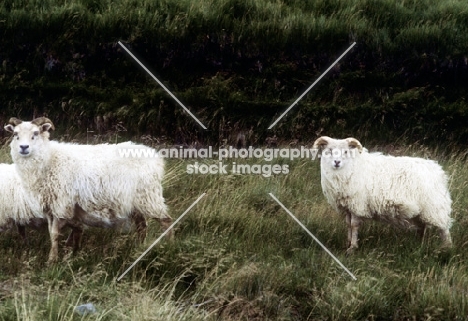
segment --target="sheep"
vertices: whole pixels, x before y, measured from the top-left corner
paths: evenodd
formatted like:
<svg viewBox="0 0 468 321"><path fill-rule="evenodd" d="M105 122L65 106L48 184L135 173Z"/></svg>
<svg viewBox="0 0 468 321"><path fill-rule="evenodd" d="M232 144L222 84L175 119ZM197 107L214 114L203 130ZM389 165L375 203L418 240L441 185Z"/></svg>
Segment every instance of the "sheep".
<svg viewBox="0 0 468 321"><path fill-rule="evenodd" d="M146 218L153 218L158 220L163 228L167 229L173 221L168 214L162 192L161 182L164 174L164 160L157 155L156 151L148 147L131 143L91 145L82 145L59 142L49 140L50 132L54 127L53 122L43 116L30 121L23 121L13 117L4 129L14 134L10 145L12 158L25 189L38 197L48 223L51 245L48 262L55 262L58 258L58 241L61 229L67 224L73 226L85 225L99 227L113 227L121 225L130 219L135 222L141 239L146 238ZM118 152L125 148L146 151L151 157L125 157ZM167 233L172 240L172 230Z"/></svg>
<svg viewBox="0 0 468 321"><path fill-rule="evenodd" d="M348 229L348 245L347 254L351 254L358 246L358 230L362 221L368 219L379 220L399 226L409 228L414 227L424 234L425 226L434 226L439 230L443 248L449 248L453 245L449 230L453 221L450 216L452 202L448 189L447 176L441 167L435 161L413 157L397 157L385 155L378 153L369 153L356 138L334 139L323 135L315 141L313 147L321 152L321 184L323 192L328 202L334 210L346 217L346 221Z"/></svg>
<svg viewBox="0 0 468 321"><path fill-rule="evenodd" d="M24 189L21 181L16 171L16 166L13 164L0 164L0 231L10 230L16 226L22 239L26 241L25 227L30 226L34 228L40 228L46 221L42 213L39 203L32 197L27 197L29 196Z"/></svg>
<svg viewBox="0 0 468 321"><path fill-rule="evenodd" d="M0 232L2 232L16 228L20 236L24 243L28 243L26 235L26 228L31 228L37 230L44 229L47 225L47 220L43 215L38 201L28 193L23 187L22 181L17 173L15 164L2 164L0 166ZM74 252L78 249L81 237L81 227L70 226L72 231L66 242L67 246L73 246Z"/></svg>

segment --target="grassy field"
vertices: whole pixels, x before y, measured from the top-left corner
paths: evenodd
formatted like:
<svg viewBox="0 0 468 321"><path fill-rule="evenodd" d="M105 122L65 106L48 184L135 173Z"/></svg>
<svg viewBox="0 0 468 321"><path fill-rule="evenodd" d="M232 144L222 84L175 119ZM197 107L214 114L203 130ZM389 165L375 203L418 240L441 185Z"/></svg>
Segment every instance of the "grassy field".
<svg viewBox="0 0 468 321"><path fill-rule="evenodd" d="M110 230L89 229L85 232L82 252L74 256L63 253L66 258L56 265L46 266L49 244L47 231L29 231L30 246L23 245L15 232L5 232L0 235L0 320L357 320L361 319L376 320L464 320L468 314L467 290L468 286L468 258L465 249L467 242L468 174L466 166L466 154L456 153L443 147L431 149L420 146L403 146L392 153L428 157L438 160L450 175L450 188L453 200L453 251L439 251L439 239L435 230L430 230L422 242L415 233L396 229L379 223L367 223L362 227L360 249L352 256L345 256L346 223L327 205L321 192L319 162L302 159L294 161L277 160L273 162L289 166L290 174L280 174L267 178L257 175L188 175L186 169L193 161L168 159L165 194L172 216L177 219L203 192L207 194L177 225L176 240L172 243L162 241L120 281L115 281L160 233L158 225L151 221L145 245L137 242L134 233L123 234ZM353 280L267 194L272 193L327 246L358 279ZM75 306L89 302L95 305L97 313L82 316L73 312ZM9 161L8 148L0 149L0 161Z"/></svg>
<svg viewBox="0 0 468 321"><path fill-rule="evenodd" d="M307 160L274 160L289 167L289 173L263 177L259 175L190 175L185 172L194 161L168 159L164 193L173 218L177 218L203 193L207 193L177 226L175 242L162 241L118 283L117 279L161 233L157 224L151 221L146 242L140 245L134 234L89 228L85 233L81 251L74 256L62 249L62 261L50 267L46 263L50 244L47 231L28 230L29 245L24 244L15 231L0 232L0 320L402 320L467 320L468 311L468 273L467 238L468 178L466 144L468 137L467 72L468 10L464 0L439 1L433 0L394 1L390 0L202 0L198 1L180 0L7 0L0 2L0 106L0 124L14 116L26 119L44 115L50 117L59 130L52 136L66 141L115 142L127 136L146 143L195 143L219 145L234 132L254 130L248 144L263 145L267 136L276 135L284 145L296 140L305 145L321 135L356 137L367 147L395 154L428 157L439 161L450 176L450 189L453 200L453 250L440 252L438 235L432 229L421 242L415 233L372 222L365 223L360 234L360 249L352 256L345 256L346 223L328 206L321 192L319 162ZM203 132L116 44L121 40L188 106L209 129ZM271 132L266 129L354 40L358 44ZM273 193L357 278L356 282L332 260L267 193ZM98 312L82 316L74 312L75 306L91 302ZM11 162L7 145L0 147L0 162ZM0 141L6 141L8 133L0 131Z"/></svg>

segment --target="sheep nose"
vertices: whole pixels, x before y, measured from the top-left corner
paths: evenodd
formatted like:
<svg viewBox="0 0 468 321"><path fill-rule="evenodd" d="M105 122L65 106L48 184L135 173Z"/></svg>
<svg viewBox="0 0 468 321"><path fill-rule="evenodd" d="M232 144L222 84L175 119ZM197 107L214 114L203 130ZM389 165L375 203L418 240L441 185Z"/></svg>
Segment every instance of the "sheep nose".
<svg viewBox="0 0 468 321"><path fill-rule="evenodd" d="M28 149L29 147L29 145L20 145L21 151L24 151Z"/></svg>
<svg viewBox="0 0 468 321"><path fill-rule="evenodd" d="M339 160L335 160L334 162L336 167L340 165L341 161Z"/></svg>

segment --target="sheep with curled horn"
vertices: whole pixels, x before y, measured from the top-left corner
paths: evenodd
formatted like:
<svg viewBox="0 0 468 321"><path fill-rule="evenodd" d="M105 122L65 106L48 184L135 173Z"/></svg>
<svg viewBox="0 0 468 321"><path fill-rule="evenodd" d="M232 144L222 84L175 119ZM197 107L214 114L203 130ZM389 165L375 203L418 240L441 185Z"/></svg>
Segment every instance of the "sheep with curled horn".
<svg viewBox="0 0 468 321"><path fill-rule="evenodd" d="M123 225L130 219L135 223L140 238L144 239L146 232L146 218L155 218L165 230L173 222L167 212L167 208L163 197L161 184L164 174L164 162L155 150L143 145L139 145L129 142L118 144L84 145L65 143L49 140L50 131L54 129L52 121L44 116L30 121L22 121L13 117L5 128L15 136L11 143L11 155L25 189L38 198L48 221L51 244L49 262L58 260L58 242L61 229L66 225L80 226L82 224L99 227L114 227ZM129 157L122 154L123 150L143 150L149 157Z"/></svg>
<svg viewBox="0 0 468 321"><path fill-rule="evenodd" d="M402 227L414 227L420 231L422 236L427 225L436 227L439 231L443 247L452 247L452 241L449 230L453 221L450 216L452 202L448 188L448 178L441 166L434 161L415 157L397 157L385 155L378 153L369 153L356 138L334 139L327 136L322 136L315 141L314 147L320 151L321 165L321 183L323 192L328 202L334 210L345 217L348 229L348 254L352 253L358 246L358 230L363 220L372 219L387 222Z"/></svg>

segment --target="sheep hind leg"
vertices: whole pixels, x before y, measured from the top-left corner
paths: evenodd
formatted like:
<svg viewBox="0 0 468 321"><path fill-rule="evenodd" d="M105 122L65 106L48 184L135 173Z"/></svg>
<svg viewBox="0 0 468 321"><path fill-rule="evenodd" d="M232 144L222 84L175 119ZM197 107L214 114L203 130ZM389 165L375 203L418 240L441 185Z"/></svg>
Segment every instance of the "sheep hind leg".
<svg viewBox="0 0 468 321"><path fill-rule="evenodd" d="M453 245L451 236L449 230L446 228L439 228L440 237L442 241L442 248L451 248L452 246Z"/></svg>
<svg viewBox="0 0 468 321"><path fill-rule="evenodd" d="M133 220L135 224L138 237L139 241L142 242L146 239L147 229L146 218L145 220L144 216L139 213L137 213L135 212L133 216Z"/></svg>
<svg viewBox="0 0 468 321"><path fill-rule="evenodd" d="M416 228L416 230L417 234L421 241L421 243L424 243L424 239L426 235L426 230L427 226L425 222L424 222L418 217L416 218L415 218L410 221Z"/></svg>
<svg viewBox="0 0 468 321"><path fill-rule="evenodd" d="M72 231L68 237L66 242L66 246L71 247L72 247L73 253L75 254L79 251L83 232L83 228L80 226L71 226Z"/></svg>
<svg viewBox="0 0 468 321"><path fill-rule="evenodd" d="M20 224L16 224L17 230L23 242L24 243L22 244L29 245L29 241L26 235L26 228L25 226Z"/></svg>
<svg viewBox="0 0 468 321"><path fill-rule="evenodd" d="M174 240L174 231L172 227L169 231L169 229L173 222L172 218L168 217L164 217L166 218L159 218L157 219L161 226L164 231L167 231L167 236L170 241Z"/></svg>

